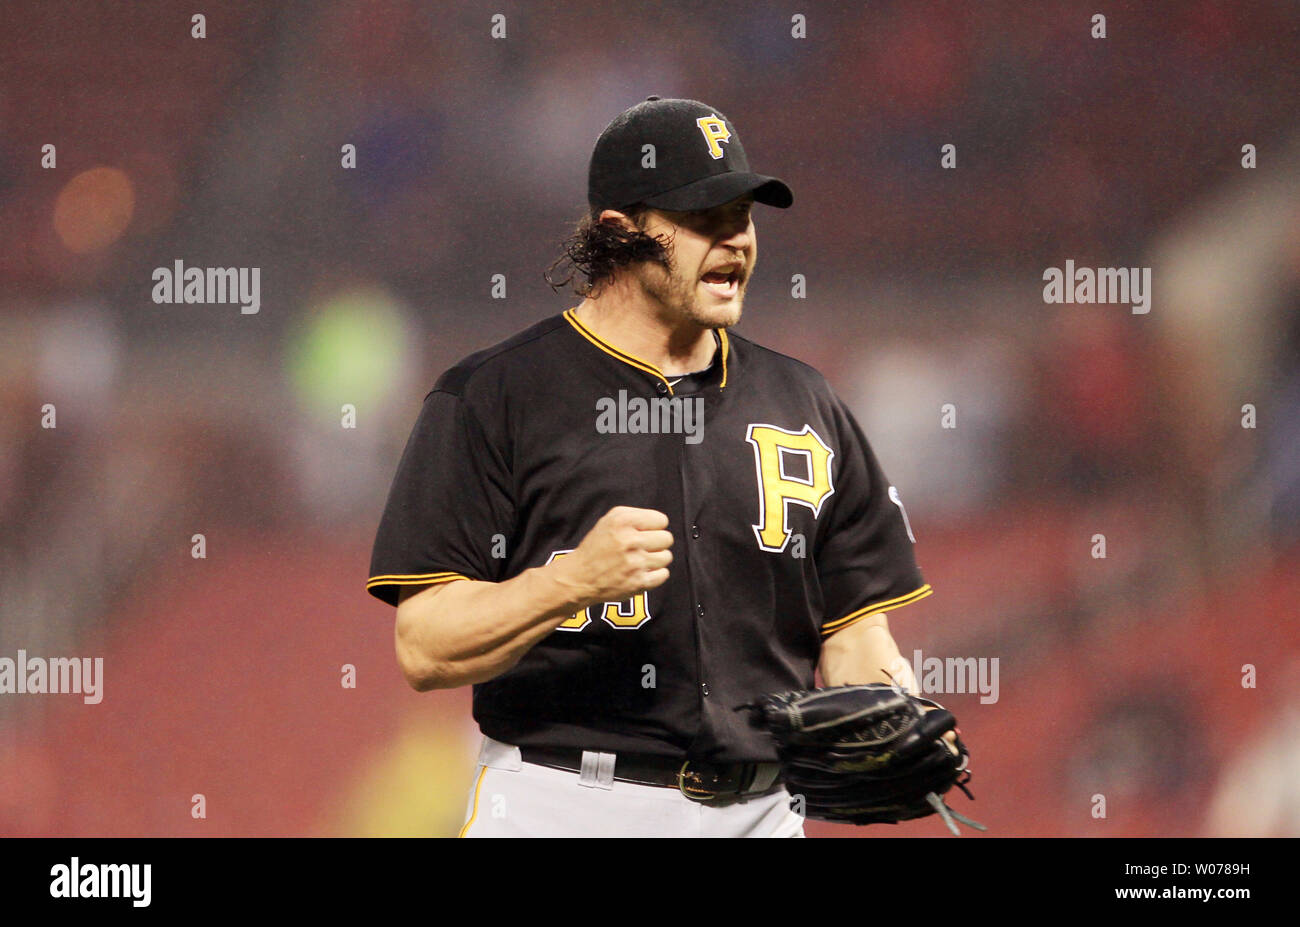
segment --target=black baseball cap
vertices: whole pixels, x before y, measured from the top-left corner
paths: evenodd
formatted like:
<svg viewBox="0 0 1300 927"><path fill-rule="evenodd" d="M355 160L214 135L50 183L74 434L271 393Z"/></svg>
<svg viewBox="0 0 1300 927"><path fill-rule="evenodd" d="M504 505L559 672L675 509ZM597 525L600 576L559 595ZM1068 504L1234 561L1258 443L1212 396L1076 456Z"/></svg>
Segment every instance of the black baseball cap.
<svg viewBox="0 0 1300 927"><path fill-rule="evenodd" d="M687 211L710 209L752 191L757 202L781 208L790 207L794 198L787 184L776 178L751 172L737 132L730 120L716 108L695 100L650 98L621 113L605 128L596 142L589 165L588 200L594 216L606 208L622 210L639 203L666 210ZM653 145L654 167L642 166L648 154L645 145Z"/></svg>

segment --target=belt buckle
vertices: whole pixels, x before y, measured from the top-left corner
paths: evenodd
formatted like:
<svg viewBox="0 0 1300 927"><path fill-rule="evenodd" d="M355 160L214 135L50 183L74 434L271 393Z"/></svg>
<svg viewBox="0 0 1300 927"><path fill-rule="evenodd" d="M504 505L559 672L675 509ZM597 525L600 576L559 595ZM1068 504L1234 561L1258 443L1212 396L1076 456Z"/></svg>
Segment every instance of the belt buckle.
<svg viewBox="0 0 1300 927"><path fill-rule="evenodd" d="M711 801L719 797L719 793L705 788L702 784L702 775L698 772L687 772L691 762L688 758L683 764L677 775L677 784L680 791L689 799L702 802ZM688 779L693 781L688 783Z"/></svg>

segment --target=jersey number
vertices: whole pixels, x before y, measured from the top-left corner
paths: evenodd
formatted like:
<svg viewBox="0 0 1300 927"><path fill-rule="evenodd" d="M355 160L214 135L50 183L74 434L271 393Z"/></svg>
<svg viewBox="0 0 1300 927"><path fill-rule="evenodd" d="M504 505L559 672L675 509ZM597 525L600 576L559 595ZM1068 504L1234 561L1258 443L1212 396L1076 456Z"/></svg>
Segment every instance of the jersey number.
<svg viewBox="0 0 1300 927"><path fill-rule="evenodd" d="M806 506L817 516L823 504L834 492L831 469L834 452L808 424L796 432L765 424L749 424L746 439L754 448L760 501L759 520L753 527L759 546L765 551L784 552L792 533L789 523L789 505L794 504ZM785 462L796 455L805 459L807 478L787 475Z"/></svg>
<svg viewBox="0 0 1300 927"><path fill-rule="evenodd" d="M652 618L648 610L648 594L644 591L622 602L610 602L591 606L576 613L557 626L557 630L570 631L581 631L591 623L593 612L597 613L607 623L617 629L637 629ZM572 553L572 549L553 552L548 559L547 564Z"/></svg>

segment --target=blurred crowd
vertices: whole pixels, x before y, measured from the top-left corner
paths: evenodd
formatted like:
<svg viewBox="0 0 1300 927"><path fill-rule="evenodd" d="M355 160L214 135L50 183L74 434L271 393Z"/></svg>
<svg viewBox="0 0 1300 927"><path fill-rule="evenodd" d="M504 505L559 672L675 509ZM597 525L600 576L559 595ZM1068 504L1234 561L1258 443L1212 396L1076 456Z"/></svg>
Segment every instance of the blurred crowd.
<svg viewBox="0 0 1300 927"><path fill-rule="evenodd" d="M739 332L818 366L856 412L916 523L922 567L938 576L927 645L981 646L1043 660L1087 630L1136 620L1155 604L1201 596L1294 559L1300 529L1300 142L1294 117L1300 8L1288 3L1110 4L1105 40L1090 38L1092 7L1079 3L824 4L809 8L806 40L790 39L790 10L774 3L507 5L505 39L492 39L490 13L478 4L356 1L316 5L223 3L207 14L205 39L191 38L191 12L170 4L5 4L0 15L0 439L0 649L68 650L197 534L333 532L365 551L418 403L440 372L458 359L577 301L547 289L540 275L584 205L586 157L604 122L650 93L703 98L733 118L755 166L792 184L795 208L759 215L759 266ZM1044 305L1041 272L1068 259L1092 266L1154 266L1154 308ZM262 309L153 304L151 270L180 259L191 265L261 267ZM1095 534L1107 534L1114 566L1092 571L1088 552ZM790 298L791 274L807 276L808 298ZM943 144L956 145L956 170L938 166ZM1259 167L1242 168L1243 144L1256 146ZM505 275L507 298L491 298L492 275ZM42 168L42 145L56 146L57 168ZM344 405L356 407L357 427L341 426Z"/></svg>

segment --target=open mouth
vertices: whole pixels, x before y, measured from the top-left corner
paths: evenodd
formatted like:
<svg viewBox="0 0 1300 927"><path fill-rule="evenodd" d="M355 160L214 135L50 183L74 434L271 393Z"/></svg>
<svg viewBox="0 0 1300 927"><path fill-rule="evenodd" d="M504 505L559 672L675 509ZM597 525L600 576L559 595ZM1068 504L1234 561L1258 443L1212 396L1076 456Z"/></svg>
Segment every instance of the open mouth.
<svg viewBox="0 0 1300 927"><path fill-rule="evenodd" d="M714 271L704 274L700 280L709 291L722 298L732 298L737 294L741 276L740 267Z"/></svg>

